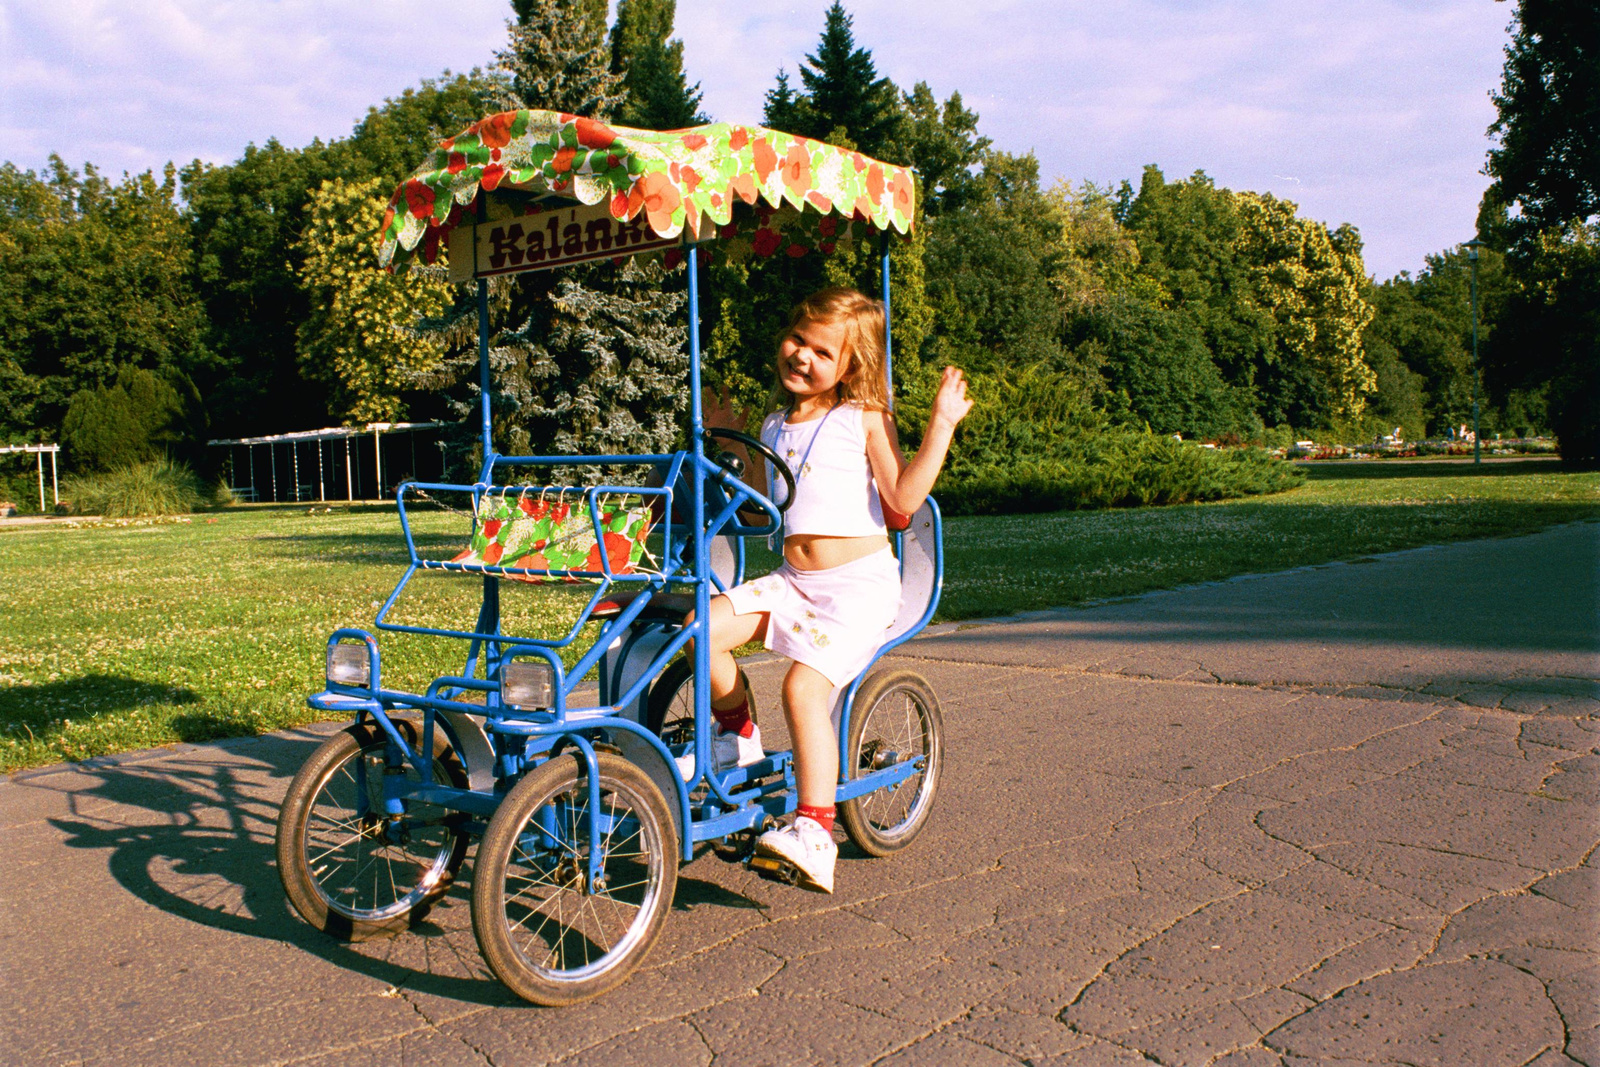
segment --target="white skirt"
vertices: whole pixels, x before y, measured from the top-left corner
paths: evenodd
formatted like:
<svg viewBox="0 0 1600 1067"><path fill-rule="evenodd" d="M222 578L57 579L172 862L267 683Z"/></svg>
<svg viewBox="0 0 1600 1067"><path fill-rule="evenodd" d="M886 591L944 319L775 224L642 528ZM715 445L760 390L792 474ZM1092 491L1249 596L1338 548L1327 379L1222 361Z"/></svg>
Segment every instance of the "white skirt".
<svg viewBox="0 0 1600 1067"><path fill-rule="evenodd" d="M846 685L860 673L876 653L899 612L901 593L899 563L887 545L882 551L837 567L812 571L795 569L785 561L776 571L728 590L725 594L736 614L768 613L764 647L817 670L836 686Z"/></svg>

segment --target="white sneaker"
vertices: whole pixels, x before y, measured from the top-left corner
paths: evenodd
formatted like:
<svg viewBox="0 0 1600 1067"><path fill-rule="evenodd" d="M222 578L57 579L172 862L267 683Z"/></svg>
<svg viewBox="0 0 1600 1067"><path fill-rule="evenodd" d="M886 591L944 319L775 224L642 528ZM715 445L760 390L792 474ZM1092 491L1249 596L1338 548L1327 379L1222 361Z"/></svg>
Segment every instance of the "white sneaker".
<svg viewBox="0 0 1600 1067"><path fill-rule="evenodd" d="M762 834L756 844L756 855L779 859L794 868L802 877L802 885L828 893L833 893L834 871L838 850L831 833L810 817L797 817L791 826Z"/></svg>
<svg viewBox="0 0 1600 1067"><path fill-rule="evenodd" d="M762 746L759 726L752 724L751 736L745 737L736 732L725 732L718 728L712 738L712 774L720 774L735 767L748 766L765 758L765 752ZM681 776L686 783L696 778L694 753L692 749L675 759Z"/></svg>

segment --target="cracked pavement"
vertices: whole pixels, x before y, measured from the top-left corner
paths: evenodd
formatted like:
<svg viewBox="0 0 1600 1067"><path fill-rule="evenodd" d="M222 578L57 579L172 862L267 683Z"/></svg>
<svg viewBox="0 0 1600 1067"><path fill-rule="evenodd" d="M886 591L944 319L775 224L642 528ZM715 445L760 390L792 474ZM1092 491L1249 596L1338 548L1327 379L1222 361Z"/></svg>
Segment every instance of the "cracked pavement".
<svg viewBox="0 0 1600 1067"><path fill-rule="evenodd" d="M1443 546L976 625L948 625L900 650L894 663L923 672L943 701L947 763L931 826L905 853L874 861L845 843L832 898L764 881L708 851L682 869L674 909L645 965L618 990L588 1005L549 1011L518 1002L487 973L472 936L468 905L472 857L448 897L415 929L394 938L345 946L290 916L273 867L272 825L289 777L332 726L18 774L0 784L0 820L9 857L0 876L0 1040L11 1063L760 1065L787 1064L1558 1065L1600 1065L1600 523L1578 523L1526 537ZM750 664L758 696L775 693L780 663ZM763 721L770 748L783 734L771 713Z"/></svg>

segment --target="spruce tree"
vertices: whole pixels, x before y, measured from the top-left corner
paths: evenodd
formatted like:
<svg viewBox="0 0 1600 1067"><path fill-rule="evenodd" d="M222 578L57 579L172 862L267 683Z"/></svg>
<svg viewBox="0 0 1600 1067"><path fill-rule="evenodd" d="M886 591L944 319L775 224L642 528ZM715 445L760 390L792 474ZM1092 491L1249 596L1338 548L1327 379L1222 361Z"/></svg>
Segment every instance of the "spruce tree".
<svg viewBox="0 0 1600 1067"><path fill-rule="evenodd" d="M670 39L675 17L675 0L619 0L616 20L610 35L611 71L622 76L628 97L614 117L620 125L656 130L680 129L709 121L699 110L702 96L698 84L688 84L683 68L683 41Z"/></svg>
<svg viewBox="0 0 1600 1067"><path fill-rule="evenodd" d="M521 275L506 297L506 319L518 325L501 332L491 344L491 364L496 376L502 448L571 454L662 452L673 445L687 401L683 383L687 363L681 317L684 295L664 290L662 267L631 262L619 272L608 264ZM627 99L622 77L612 72L604 22L605 0L514 0L517 13L507 48L496 55L512 92L508 106L564 111L609 122Z"/></svg>
<svg viewBox="0 0 1600 1067"><path fill-rule="evenodd" d="M774 88L764 95L764 124L770 128L805 135L805 131L812 129L812 122L807 110L805 99L791 87L788 72L780 67Z"/></svg>
<svg viewBox="0 0 1600 1067"><path fill-rule="evenodd" d="M879 157L894 136L899 120L898 94L890 79L878 77L870 52L856 46L853 36L853 20L838 0L826 12L826 24L816 53L808 56L799 71L805 92L804 114L810 129L793 131L826 140L839 130L863 153Z"/></svg>
<svg viewBox="0 0 1600 1067"><path fill-rule="evenodd" d="M609 122L614 110L627 100L621 77L611 72L606 41L604 0L513 0L518 19L509 24L510 38L506 48L496 53L497 67L509 77L508 108L532 108L561 111Z"/></svg>

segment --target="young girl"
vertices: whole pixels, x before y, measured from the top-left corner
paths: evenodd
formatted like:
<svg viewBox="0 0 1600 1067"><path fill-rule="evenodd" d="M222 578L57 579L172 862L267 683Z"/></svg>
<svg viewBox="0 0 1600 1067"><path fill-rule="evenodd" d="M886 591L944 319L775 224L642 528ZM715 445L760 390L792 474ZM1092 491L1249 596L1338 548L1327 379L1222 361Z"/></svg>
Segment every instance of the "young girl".
<svg viewBox="0 0 1600 1067"><path fill-rule="evenodd" d="M794 661L783 683L783 704L793 746L799 805L793 825L761 835L757 850L793 865L809 887L831 893L837 849L831 835L839 767L829 699L834 688L849 683L872 658L898 613L900 598L899 564L890 549L883 516L885 508L908 516L920 507L937 478L956 426L972 407L961 371L945 369L920 449L908 464L901 454L886 395L883 305L852 289L829 288L812 295L794 308L777 351L775 397L786 406L765 419L760 437L790 466L797 487L784 518L783 564L773 573L730 589L710 602L710 691L717 728L712 745L714 772L759 761L764 753L731 650L755 639Z"/></svg>

